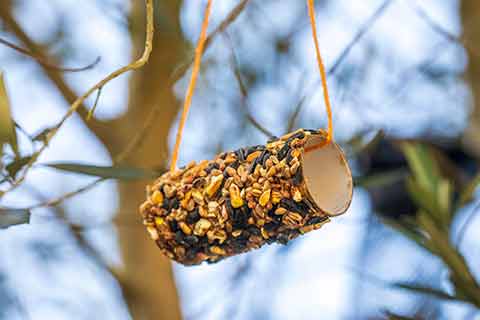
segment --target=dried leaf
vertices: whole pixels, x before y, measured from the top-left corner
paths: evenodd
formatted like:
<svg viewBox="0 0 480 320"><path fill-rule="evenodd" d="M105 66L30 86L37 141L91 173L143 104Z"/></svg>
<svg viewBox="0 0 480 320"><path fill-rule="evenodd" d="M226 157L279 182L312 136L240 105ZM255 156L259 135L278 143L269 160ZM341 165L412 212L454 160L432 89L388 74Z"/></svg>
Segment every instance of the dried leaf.
<svg viewBox="0 0 480 320"><path fill-rule="evenodd" d="M45 165L56 169L76 173L99 177L106 178L110 178L124 180L134 180L149 179L157 177L161 174L156 171L147 169L130 167L118 166L102 166L88 165L76 163L51 163Z"/></svg>
<svg viewBox="0 0 480 320"><path fill-rule="evenodd" d="M19 209L15 209L3 208L1 209L0 210L0 229L3 229L16 225L29 223L30 218L31 214L29 210Z"/></svg>

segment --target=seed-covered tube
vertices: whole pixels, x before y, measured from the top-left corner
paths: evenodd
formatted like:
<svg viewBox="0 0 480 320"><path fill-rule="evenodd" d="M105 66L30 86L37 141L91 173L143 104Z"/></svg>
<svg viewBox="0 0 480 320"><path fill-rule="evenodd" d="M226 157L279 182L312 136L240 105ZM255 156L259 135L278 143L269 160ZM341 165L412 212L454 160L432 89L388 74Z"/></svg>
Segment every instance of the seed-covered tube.
<svg viewBox="0 0 480 320"><path fill-rule="evenodd" d="M349 167L340 148L333 142L319 149L305 153L307 148L326 140L326 132L301 129L271 141L264 145L254 146L220 154L212 161L193 162L181 169L165 173L147 188L147 199L140 208L144 223L150 235L165 255L185 265L199 264L204 261L213 262L275 242L284 244L302 234L319 228L334 216L344 213L350 205L353 185Z"/></svg>

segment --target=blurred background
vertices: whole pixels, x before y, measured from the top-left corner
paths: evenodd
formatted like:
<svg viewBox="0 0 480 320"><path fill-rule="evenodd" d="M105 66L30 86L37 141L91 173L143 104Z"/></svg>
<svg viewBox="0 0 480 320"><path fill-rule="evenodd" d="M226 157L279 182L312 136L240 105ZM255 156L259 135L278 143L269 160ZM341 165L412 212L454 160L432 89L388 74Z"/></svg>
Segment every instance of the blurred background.
<svg viewBox="0 0 480 320"><path fill-rule="evenodd" d="M152 54L145 68L118 77L90 96L54 137L19 187L0 196L0 216L29 216L30 223L0 228L0 319L480 319L478 280L480 273L479 219L475 215L480 197L476 190L480 154L480 1L476 0L409 0L316 0L317 25L333 103L335 138L346 150L357 183L350 211L322 228L283 246L275 244L210 266L184 267L164 259L142 226L137 207L145 198L145 185L153 179L102 179L78 172L80 165L99 165L113 177L122 178L116 163L133 168L161 171L168 164L184 94L188 83L194 47L199 34L206 0L154 0L155 33ZM325 128L326 117L305 0L214 0L208 43L181 148L179 165L212 157L218 152L266 142L270 134L278 136L297 128ZM146 4L140 0L1 0L0 5L0 67L4 75L17 142L2 145L0 190L6 190L21 176L30 156L45 143L45 135L58 123L75 99L112 71L131 62L144 51ZM424 153L437 170L427 170L433 178L435 199L414 190L408 183L425 175L416 155ZM66 171L44 165L59 162L77 164ZM422 212L428 212L439 228L429 228ZM443 225L435 219L437 212L446 212L448 219ZM86 116L94 104L97 108L91 120Z"/></svg>

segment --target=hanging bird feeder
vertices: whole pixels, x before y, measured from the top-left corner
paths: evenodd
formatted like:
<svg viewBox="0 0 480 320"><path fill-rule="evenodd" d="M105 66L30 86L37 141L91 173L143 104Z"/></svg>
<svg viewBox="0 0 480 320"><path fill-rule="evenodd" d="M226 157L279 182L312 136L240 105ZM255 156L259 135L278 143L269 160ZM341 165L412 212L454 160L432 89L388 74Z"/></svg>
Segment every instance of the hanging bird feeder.
<svg viewBox="0 0 480 320"><path fill-rule="evenodd" d="M342 150L332 139L332 128L330 107L324 70L316 38L315 21L313 13L313 0L308 0L310 16L329 118L329 131L300 129L262 145L254 146L219 154L211 161L192 162L182 169L176 169L176 162L182 131L189 109L202 54L211 5L209 0L196 53L192 77L186 98L173 155L171 170L160 177L151 185L147 186L147 200L139 207L144 223L151 237L166 256L185 265L196 265L205 261L213 262L273 243L284 244L302 234L318 229L333 217L344 213L349 207L352 197L353 185L351 173Z"/></svg>

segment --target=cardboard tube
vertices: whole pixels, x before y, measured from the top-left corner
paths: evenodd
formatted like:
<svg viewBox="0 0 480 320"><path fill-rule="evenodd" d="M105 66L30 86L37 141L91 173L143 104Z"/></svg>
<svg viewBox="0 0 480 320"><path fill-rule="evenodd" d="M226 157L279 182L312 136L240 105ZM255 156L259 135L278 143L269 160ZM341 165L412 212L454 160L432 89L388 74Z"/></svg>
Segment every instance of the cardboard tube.
<svg viewBox="0 0 480 320"><path fill-rule="evenodd" d="M302 163L304 177L306 185L306 192L319 209L331 216L336 216L344 213L349 207L351 202L353 191L353 181L351 172L342 150L335 142L331 143L323 147L307 153L303 152ZM313 135L308 138L305 147L307 148L311 145L315 145L322 141L318 135Z"/></svg>
<svg viewBox="0 0 480 320"><path fill-rule="evenodd" d="M319 228L330 221L330 217L344 213L349 207L352 196L352 179L348 165L340 148L334 142L308 153L304 149L325 140L326 132L301 129L262 145L249 147L217 155L212 161L192 162L184 168L163 175L147 188L147 200L139 207L145 226L163 253L170 258L185 265L195 265L205 261L210 263L272 243L284 244L302 234Z"/></svg>

